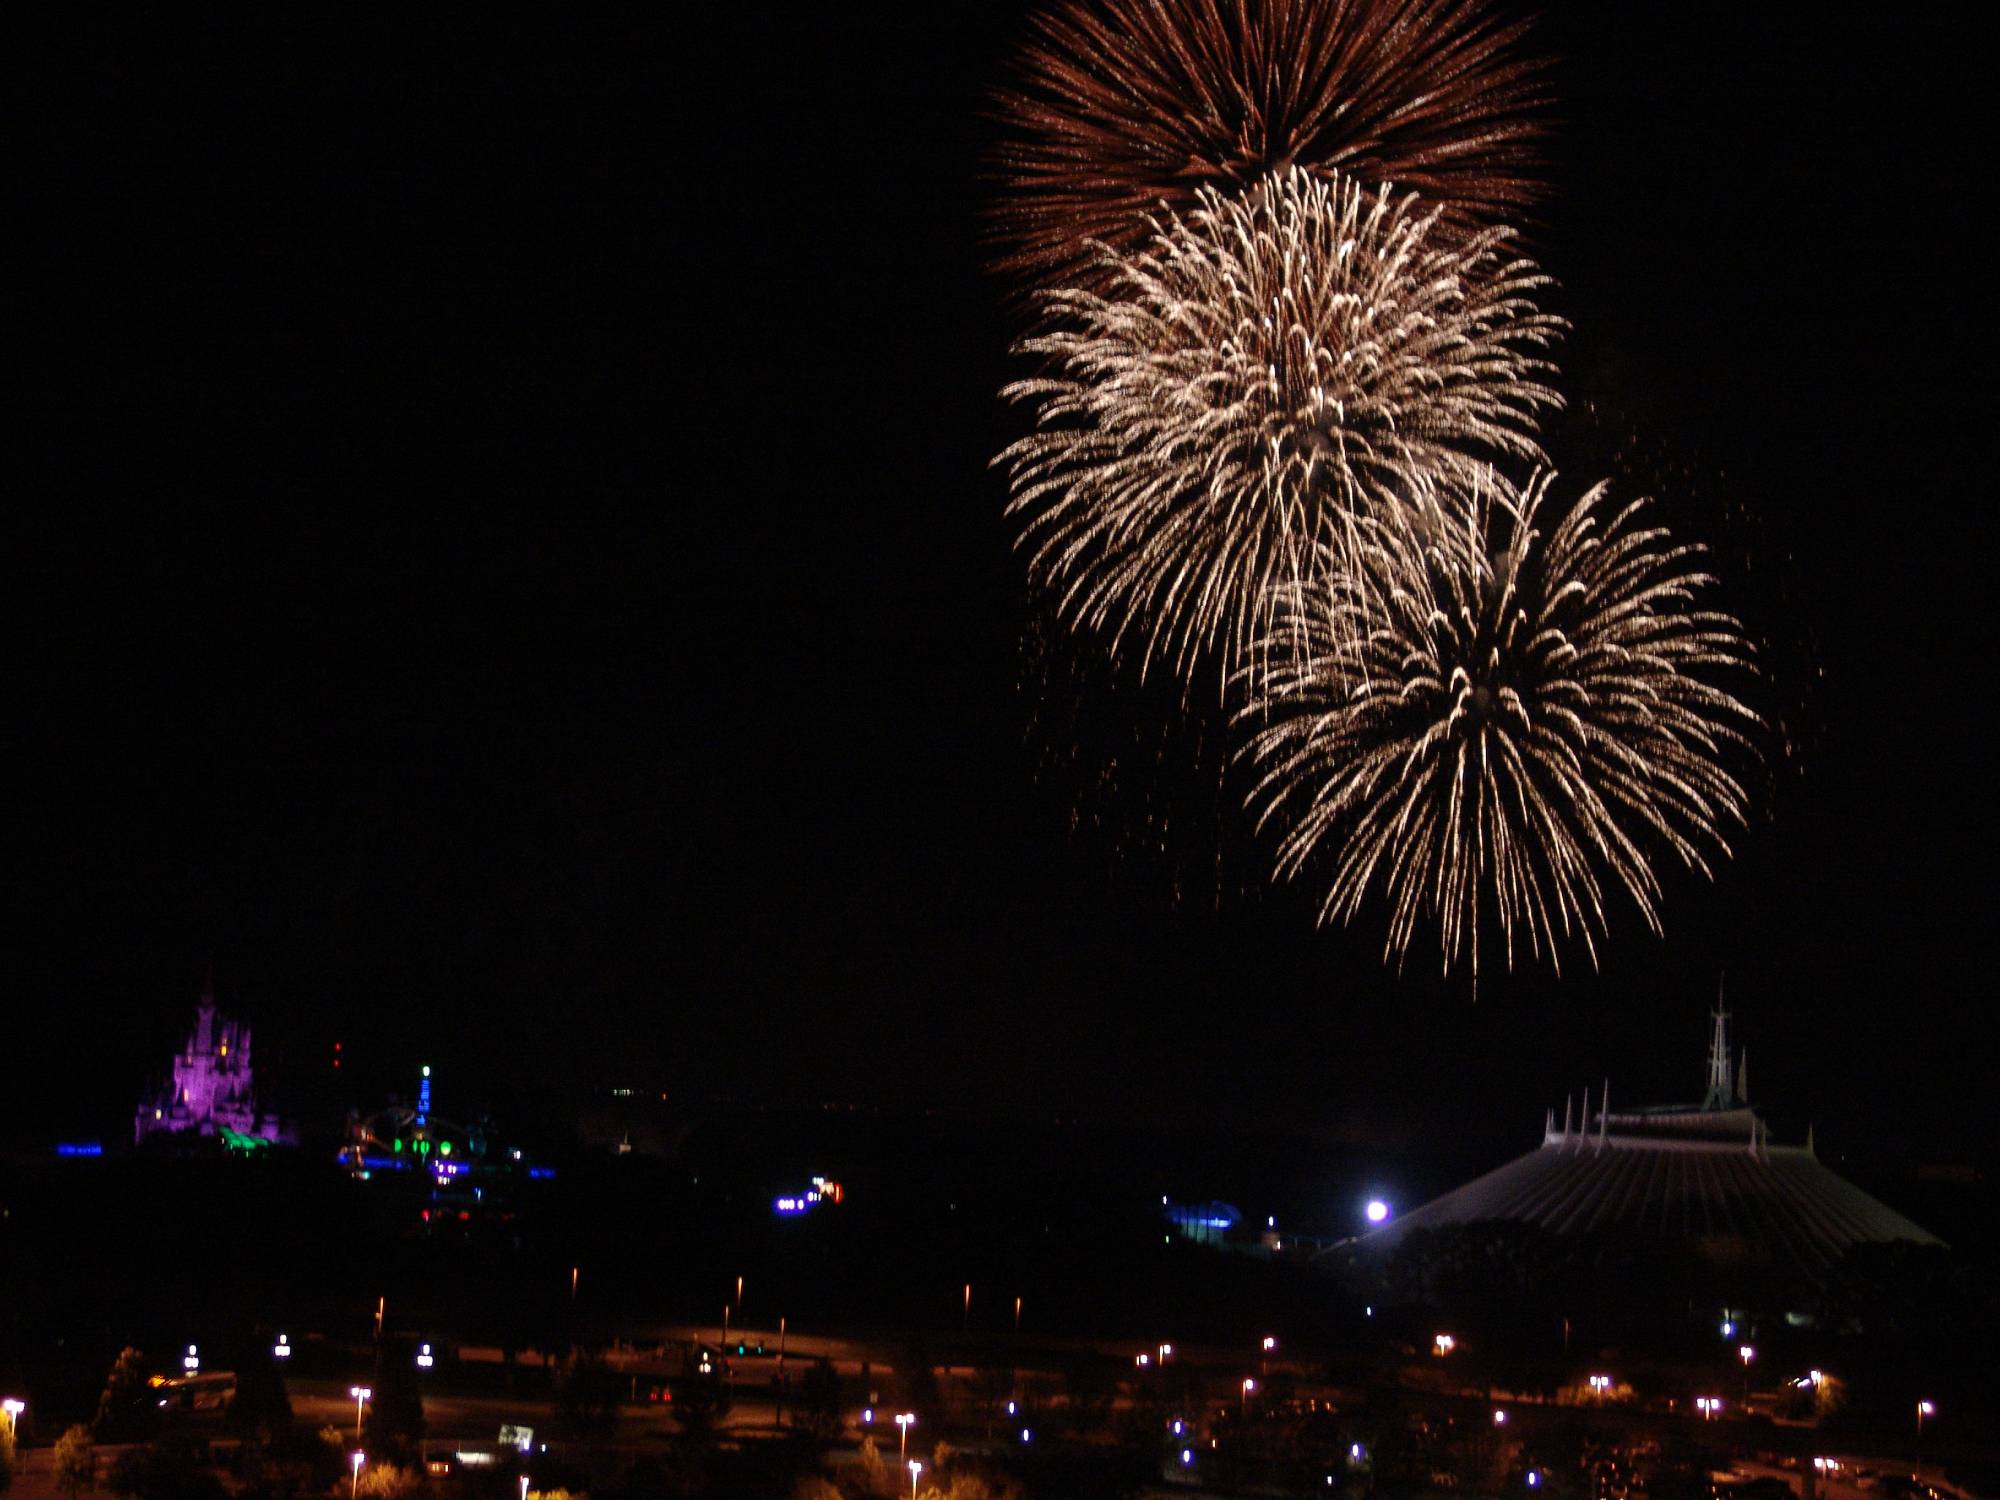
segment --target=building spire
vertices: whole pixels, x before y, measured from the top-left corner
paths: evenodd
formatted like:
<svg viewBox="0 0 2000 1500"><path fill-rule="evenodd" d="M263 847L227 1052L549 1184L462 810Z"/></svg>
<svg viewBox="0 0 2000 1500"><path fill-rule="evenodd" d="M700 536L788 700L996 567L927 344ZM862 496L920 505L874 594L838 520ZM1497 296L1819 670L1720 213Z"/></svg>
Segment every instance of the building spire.
<svg viewBox="0 0 2000 1500"><path fill-rule="evenodd" d="M1712 1013L1712 1033L1708 1061L1708 1079L1702 1109L1709 1111L1730 1109L1736 1102L1732 1073L1728 1035L1729 1013L1723 1008L1721 985L1719 981L1717 1006Z"/></svg>

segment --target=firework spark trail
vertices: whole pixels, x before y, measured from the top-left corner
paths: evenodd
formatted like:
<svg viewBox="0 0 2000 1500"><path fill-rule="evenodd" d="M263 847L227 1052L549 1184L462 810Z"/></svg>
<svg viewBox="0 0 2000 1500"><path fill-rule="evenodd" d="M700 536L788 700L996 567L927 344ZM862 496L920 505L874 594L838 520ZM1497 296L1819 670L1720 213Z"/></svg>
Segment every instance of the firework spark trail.
<svg viewBox="0 0 2000 1500"><path fill-rule="evenodd" d="M1650 850L1660 846L1703 875L1728 848L1724 830L1745 820L1747 796L1727 761L1748 749L1757 715L1717 680L1752 675L1751 649L1734 617L1699 604L1715 580L1701 569L1702 552L1645 521L1643 500L1613 509L1602 483L1552 519L1547 472L1517 493L1496 477L1471 490L1360 519L1360 545L1329 561L1318 579L1285 588L1274 618L1275 650L1242 717L1253 778L1250 801L1261 829L1277 829L1279 877L1327 869L1321 922L1349 921L1378 886L1391 909L1384 956L1402 962L1421 921L1438 924L1446 973L1463 956L1477 976L1481 916L1497 916L1510 969L1521 929L1532 952L1560 969L1563 943L1581 939L1595 965L1609 889L1623 889L1657 933L1661 888Z"/></svg>
<svg viewBox="0 0 2000 1500"><path fill-rule="evenodd" d="M1519 51L1527 23L1495 20L1481 0L1066 0L1036 18L1015 79L996 99L1004 140L995 157L1003 195L992 227L1001 269L1064 284L1088 284L1097 269L1093 242L1129 251L1144 243L1148 214L1187 208L1205 186L1234 192L1289 166L1417 191L1460 230L1515 219L1538 198L1546 64Z"/></svg>
<svg viewBox="0 0 2000 1500"><path fill-rule="evenodd" d="M1036 430L1001 453L1032 577L1069 624L1106 636L1113 653L1172 668L1190 694L1204 657L1216 658L1218 689L1260 635L1276 586L1308 577L1321 549L1356 516L1474 474L1498 454L1539 460L1534 419L1560 398L1540 380L1561 321L1539 312L1531 298L1548 280L1510 250L1508 230L1442 239L1411 196L1395 197L1291 170L1231 198L1207 189L1193 214L1163 219L1144 254L1104 252L1110 296L1079 289L1044 293L1042 329L1015 347L1044 361L1044 374L1009 385L1003 395L1036 406Z"/></svg>

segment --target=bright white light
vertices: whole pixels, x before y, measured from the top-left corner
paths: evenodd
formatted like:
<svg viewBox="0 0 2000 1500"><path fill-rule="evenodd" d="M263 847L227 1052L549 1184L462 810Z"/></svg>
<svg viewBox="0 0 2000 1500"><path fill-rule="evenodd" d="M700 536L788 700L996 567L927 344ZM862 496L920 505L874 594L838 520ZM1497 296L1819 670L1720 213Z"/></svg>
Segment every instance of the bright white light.
<svg viewBox="0 0 2000 1500"><path fill-rule="evenodd" d="M1493 1420L1495 1425L1505 1425L1507 1421L1507 1414L1505 1410L1496 1409L1493 1414Z"/></svg>
<svg viewBox="0 0 2000 1500"><path fill-rule="evenodd" d="M1370 1223L1377 1224L1384 1222L1389 1216L1390 1212L1389 1205L1380 1199L1372 1199L1366 1204L1365 1213L1367 1219Z"/></svg>
<svg viewBox="0 0 2000 1500"><path fill-rule="evenodd" d="M1928 1400L1923 1400L1918 1402L1917 1408L1920 1414L1927 1416L1934 1415L1936 1409L1934 1403Z"/></svg>
<svg viewBox="0 0 2000 1500"><path fill-rule="evenodd" d="M1277 1343L1276 1337L1266 1336L1262 1342L1263 1351L1270 1352L1276 1349Z"/></svg>
<svg viewBox="0 0 2000 1500"><path fill-rule="evenodd" d="M1184 1467L1191 1467L1194 1462L1194 1454L1192 1448L1184 1448L1181 1450L1180 1461Z"/></svg>
<svg viewBox="0 0 2000 1500"><path fill-rule="evenodd" d="M1020 1431L1020 1441L1024 1444L1031 1442L1031 1429L1024 1427Z"/></svg>
<svg viewBox="0 0 2000 1500"><path fill-rule="evenodd" d="M1527 1485L1532 1488L1539 1486L1539 1475L1537 1471L1531 1470L1526 1475Z"/></svg>

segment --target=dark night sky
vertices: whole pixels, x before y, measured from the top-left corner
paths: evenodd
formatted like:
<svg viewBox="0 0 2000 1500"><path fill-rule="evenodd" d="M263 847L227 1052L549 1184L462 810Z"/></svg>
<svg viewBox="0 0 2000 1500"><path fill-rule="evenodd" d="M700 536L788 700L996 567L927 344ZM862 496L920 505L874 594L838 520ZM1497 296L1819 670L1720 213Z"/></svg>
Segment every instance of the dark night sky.
<svg viewBox="0 0 2000 1500"><path fill-rule="evenodd" d="M563 1092L633 1077L698 1092L1224 1120L1412 1142L1426 1132L1525 1145L1546 1102L1607 1073L1627 1101L1696 1088L1704 1008L1724 967L1753 1052L1756 1089L1787 1124L1962 1159L1986 1078L1993 809L1978 715L1991 669L1988 482L1990 282L1973 224L1988 164L1973 154L1971 51L1931 12L1777 4L1616 8L1563 0L1541 32L1562 58L1555 194L1536 249L1565 284L1574 380L1719 470L1724 512L1754 516L1754 597L1812 685L1802 744L1716 887L1675 886L1663 942L1624 921L1598 975L1491 977L1478 991L1383 971L1373 930L1313 935L1305 903L1278 896L1180 914L1064 836L1062 797L1034 786L1017 685L1022 593L987 458L1015 429L996 399L1010 322L977 251L979 105L1017 29L1014 6L801 7L710 23L500 25L474 13L366 32L350 17L73 15L24 72L14 300L29 464L12 489L9 765L16 793L6 1112L32 1134L110 1128L172 1046L206 962L285 1078L303 1077L340 1037L363 1072L426 1060L503 1112L530 1080Z"/></svg>

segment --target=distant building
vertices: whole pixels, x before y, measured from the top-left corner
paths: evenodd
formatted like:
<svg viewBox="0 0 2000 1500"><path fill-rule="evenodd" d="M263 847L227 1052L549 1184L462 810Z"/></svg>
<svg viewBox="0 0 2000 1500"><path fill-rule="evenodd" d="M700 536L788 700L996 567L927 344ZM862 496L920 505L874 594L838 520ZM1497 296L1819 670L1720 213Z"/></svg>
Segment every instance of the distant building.
<svg viewBox="0 0 2000 1500"><path fill-rule="evenodd" d="M1580 1109L1567 1100L1560 1122L1550 1110L1539 1147L1361 1237L1360 1247L1389 1248L1419 1229L1484 1222L1522 1222L1556 1235L1611 1234L1669 1243L1733 1259L1743 1254L1814 1280L1823 1277L1857 1244L1905 1241L1934 1246L1942 1241L1826 1167L1816 1155L1810 1128L1802 1145L1778 1144L1747 1096L1747 1059L1730 1054L1727 1013L1713 1012L1706 1092L1700 1103L1608 1110L1608 1082L1593 1108L1587 1089Z"/></svg>
<svg viewBox="0 0 2000 1500"><path fill-rule="evenodd" d="M211 974L202 987L193 1030L172 1064L170 1078L142 1098L135 1114L134 1137L136 1143L152 1135L189 1133L206 1137L220 1137L228 1144L270 1143L295 1144L295 1133L276 1116L259 1110L254 1089L250 1029L218 1013Z"/></svg>

